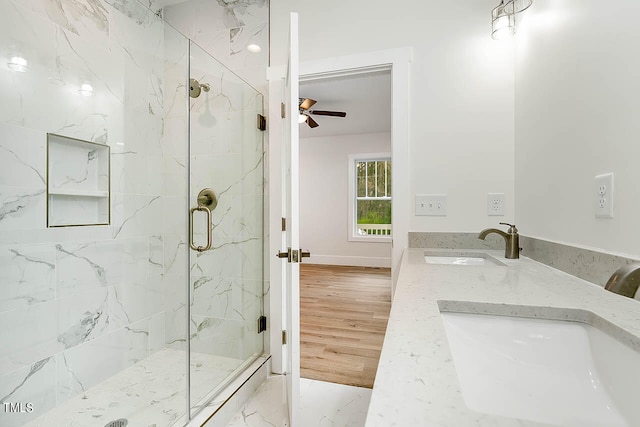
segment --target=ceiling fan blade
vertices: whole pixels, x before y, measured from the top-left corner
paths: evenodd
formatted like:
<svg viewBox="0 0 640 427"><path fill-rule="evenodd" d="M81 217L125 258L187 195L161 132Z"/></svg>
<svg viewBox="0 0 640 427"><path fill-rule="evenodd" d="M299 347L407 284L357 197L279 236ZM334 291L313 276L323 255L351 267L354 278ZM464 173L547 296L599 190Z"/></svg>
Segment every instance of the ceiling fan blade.
<svg viewBox="0 0 640 427"><path fill-rule="evenodd" d="M317 110L316 110L309 111L310 114L327 116L338 117L346 117L346 112L331 111Z"/></svg>
<svg viewBox="0 0 640 427"><path fill-rule="evenodd" d="M311 118L312 117L307 116L307 120L306 121L309 127L312 128L318 127L319 125L316 121Z"/></svg>
<svg viewBox="0 0 640 427"><path fill-rule="evenodd" d="M304 110L307 110L313 106L317 101L307 98L300 98L300 103L299 107Z"/></svg>

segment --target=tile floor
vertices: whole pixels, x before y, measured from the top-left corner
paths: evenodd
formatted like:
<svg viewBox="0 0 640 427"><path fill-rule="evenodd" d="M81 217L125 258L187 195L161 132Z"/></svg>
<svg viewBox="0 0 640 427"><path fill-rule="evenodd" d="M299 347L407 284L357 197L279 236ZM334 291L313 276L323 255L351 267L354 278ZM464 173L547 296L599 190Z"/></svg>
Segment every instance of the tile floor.
<svg viewBox="0 0 640 427"><path fill-rule="evenodd" d="M300 388L300 426L294 427L362 427L364 424L371 394L371 389L343 385L306 379L301 379ZM258 389L256 393L230 422L226 427L289 427L287 418L286 387L284 376L272 376Z"/></svg>
<svg viewBox="0 0 640 427"><path fill-rule="evenodd" d="M25 427L47 427L52 426L81 427L103 425L110 421L123 418L128 419L130 426L162 426L171 425L181 417L185 410L185 356L183 351L165 348L79 395L25 425ZM201 398L205 396L213 384L218 384L231 376L243 364L242 360L197 353L193 353L191 361L192 375L191 389L194 396Z"/></svg>

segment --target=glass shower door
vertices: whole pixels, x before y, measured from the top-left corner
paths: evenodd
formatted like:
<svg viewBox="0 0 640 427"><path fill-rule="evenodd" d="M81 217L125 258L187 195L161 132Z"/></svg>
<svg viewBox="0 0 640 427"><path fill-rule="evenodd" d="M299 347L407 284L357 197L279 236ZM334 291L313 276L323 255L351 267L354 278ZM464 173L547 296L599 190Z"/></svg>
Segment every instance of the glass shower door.
<svg viewBox="0 0 640 427"><path fill-rule="evenodd" d="M258 320L263 312L263 134L257 127L257 115L263 113L263 96L192 42L190 48L190 103L189 188L190 216L189 287L190 400L192 415L196 411L259 355L263 353L263 335L258 332Z"/></svg>

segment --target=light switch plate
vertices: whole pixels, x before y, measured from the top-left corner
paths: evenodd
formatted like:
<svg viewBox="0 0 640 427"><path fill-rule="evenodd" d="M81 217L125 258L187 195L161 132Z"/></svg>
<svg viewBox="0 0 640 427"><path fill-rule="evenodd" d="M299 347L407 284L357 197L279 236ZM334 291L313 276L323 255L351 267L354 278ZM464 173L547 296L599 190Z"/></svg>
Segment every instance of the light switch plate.
<svg viewBox="0 0 640 427"><path fill-rule="evenodd" d="M447 195L439 194L415 194L415 215L428 216L447 216Z"/></svg>
<svg viewBox="0 0 640 427"><path fill-rule="evenodd" d="M597 175L594 180L594 208L595 216L599 218L613 218L613 206L614 184L614 174L612 173Z"/></svg>

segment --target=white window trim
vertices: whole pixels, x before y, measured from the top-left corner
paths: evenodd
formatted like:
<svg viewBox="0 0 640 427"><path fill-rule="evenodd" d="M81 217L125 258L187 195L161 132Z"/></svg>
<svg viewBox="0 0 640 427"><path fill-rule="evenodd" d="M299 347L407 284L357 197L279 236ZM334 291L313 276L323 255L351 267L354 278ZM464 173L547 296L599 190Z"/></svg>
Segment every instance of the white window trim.
<svg viewBox="0 0 640 427"><path fill-rule="evenodd" d="M355 164L357 160L365 160L370 161L391 159L391 153L388 152L384 153L375 153L353 154L348 155L348 180L349 184L348 199L348 241L376 243L388 243L392 242L393 234L393 229L391 236L359 236L355 235L356 211L355 213L356 185L356 179ZM392 206L393 204L393 192L392 194Z"/></svg>

